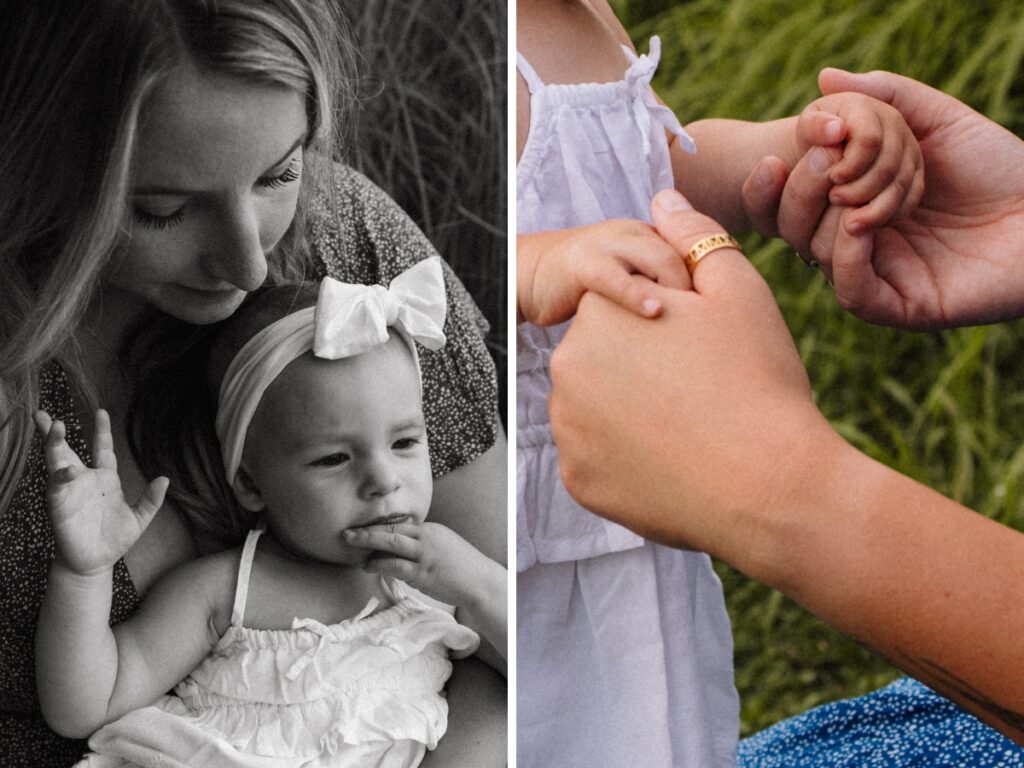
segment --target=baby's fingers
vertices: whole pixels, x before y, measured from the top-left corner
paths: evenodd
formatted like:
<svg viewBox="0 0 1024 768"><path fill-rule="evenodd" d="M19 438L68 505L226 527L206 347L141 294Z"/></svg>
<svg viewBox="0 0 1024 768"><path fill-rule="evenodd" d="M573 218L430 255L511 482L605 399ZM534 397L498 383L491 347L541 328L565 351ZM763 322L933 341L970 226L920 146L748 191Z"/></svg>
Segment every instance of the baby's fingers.
<svg viewBox="0 0 1024 768"><path fill-rule="evenodd" d="M168 478L160 476L156 478L149 483L141 496L132 508L138 520L140 532L145 529L162 506L169 484Z"/></svg>
<svg viewBox="0 0 1024 768"><path fill-rule="evenodd" d="M38 430L43 431L43 425L50 421L45 431L44 458L48 472L52 475L67 467L84 468L84 464L66 442L66 429L64 423L59 420L53 420L43 412L39 412L34 416Z"/></svg>
<svg viewBox="0 0 1024 768"><path fill-rule="evenodd" d="M805 147L816 146L831 146L837 144L846 138L847 130L846 125L842 119L833 113L816 108L812 107L804 110L798 117L796 129L797 139L801 146Z"/></svg>
<svg viewBox="0 0 1024 768"><path fill-rule="evenodd" d="M844 227L852 234L858 234L866 230L881 227L910 213L919 204L924 192L924 169L911 167L898 174L886 188L867 204L852 211L844 217Z"/></svg>
<svg viewBox="0 0 1024 768"><path fill-rule="evenodd" d="M353 546L391 554L401 558L412 560L418 559L422 550L420 542L403 529L402 525L388 525L354 528L344 531L343 535L347 543Z"/></svg>
<svg viewBox="0 0 1024 768"><path fill-rule="evenodd" d="M832 168L831 179L836 184L844 184L860 177L876 164L885 146L885 128L879 116L873 112L857 116L856 123L850 123L848 129L848 138L843 153L843 159Z"/></svg>
<svg viewBox="0 0 1024 768"><path fill-rule="evenodd" d="M110 418L108 413L103 409L98 409L96 413L93 444L92 459L94 467L116 470L117 462L113 447Z"/></svg>
<svg viewBox="0 0 1024 768"><path fill-rule="evenodd" d="M624 271L610 273L606 272L596 273L588 282L588 289L609 299L640 316L651 318L659 316L662 310L662 302L658 296L656 283L647 276L640 274L630 274Z"/></svg>

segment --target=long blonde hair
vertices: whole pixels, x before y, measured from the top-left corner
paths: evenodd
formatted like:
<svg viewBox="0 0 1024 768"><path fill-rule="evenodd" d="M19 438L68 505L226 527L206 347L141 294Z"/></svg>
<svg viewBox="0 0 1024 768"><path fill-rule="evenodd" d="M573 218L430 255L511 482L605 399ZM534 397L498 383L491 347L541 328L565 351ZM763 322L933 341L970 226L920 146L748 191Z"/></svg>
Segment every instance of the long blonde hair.
<svg viewBox="0 0 1024 768"><path fill-rule="evenodd" d="M62 6L59 15L44 3L22 0L4 22L6 43L0 47L0 264L0 515L8 508L26 463L32 435L31 415L38 402L40 373L44 365L56 359L79 382L84 378L68 348L105 266L128 238L127 199L132 158L139 120L148 96L181 64L189 61L201 69L294 88L305 94L309 135L303 187L295 219L270 264L270 280L290 279L304 273L307 249L302 247L304 199L323 178L354 90L353 50L333 0L102 0Z"/></svg>

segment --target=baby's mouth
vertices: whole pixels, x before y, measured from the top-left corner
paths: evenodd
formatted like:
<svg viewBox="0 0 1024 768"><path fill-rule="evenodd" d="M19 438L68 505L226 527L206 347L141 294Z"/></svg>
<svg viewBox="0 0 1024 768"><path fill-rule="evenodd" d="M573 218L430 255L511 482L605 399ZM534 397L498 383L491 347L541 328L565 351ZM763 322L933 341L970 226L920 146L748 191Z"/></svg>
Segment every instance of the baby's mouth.
<svg viewBox="0 0 1024 768"><path fill-rule="evenodd" d="M398 524L404 523L412 519L411 515L404 513L397 513L379 517L359 526L353 526L356 528L362 528L379 525Z"/></svg>

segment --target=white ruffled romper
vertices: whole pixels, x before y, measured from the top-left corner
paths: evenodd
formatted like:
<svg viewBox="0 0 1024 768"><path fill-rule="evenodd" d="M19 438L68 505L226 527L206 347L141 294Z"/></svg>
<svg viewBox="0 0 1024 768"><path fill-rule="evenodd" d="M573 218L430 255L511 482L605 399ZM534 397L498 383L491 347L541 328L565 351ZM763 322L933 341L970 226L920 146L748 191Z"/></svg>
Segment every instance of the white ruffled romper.
<svg viewBox="0 0 1024 768"><path fill-rule="evenodd" d="M518 765L522 768L591 768L641 765L646 768L734 766L738 727L738 698L733 684L732 641L720 583L706 554L661 547L576 505L562 485L546 407L550 386L549 357L567 330L568 323L550 329L520 324L517 335L517 675ZM649 55L638 56L624 47L629 65L623 81L599 84L545 85L520 53L517 60L532 97L529 135L517 168L517 222L521 234L585 225L615 218L650 219L650 204L655 192L674 185L665 128L692 150L692 142L669 109L659 106L649 84L660 56L660 41L653 37Z"/></svg>
<svg viewBox="0 0 1024 768"><path fill-rule="evenodd" d="M88 744L96 753L77 764L81 767L136 766L168 768L408 768L419 765L427 749L433 749L446 730L448 709L442 690L452 670L449 654L462 657L474 651L480 640L474 631L455 622L452 610L397 580L381 578L393 605L375 614L376 597L355 617L330 626L308 619L295 621L291 630L261 630L242 627L251 569L259 530L250 533L242 551L231 624L206 659L175 689L176 696L165 696L155 705L134 711L94 733Z"/></svg>

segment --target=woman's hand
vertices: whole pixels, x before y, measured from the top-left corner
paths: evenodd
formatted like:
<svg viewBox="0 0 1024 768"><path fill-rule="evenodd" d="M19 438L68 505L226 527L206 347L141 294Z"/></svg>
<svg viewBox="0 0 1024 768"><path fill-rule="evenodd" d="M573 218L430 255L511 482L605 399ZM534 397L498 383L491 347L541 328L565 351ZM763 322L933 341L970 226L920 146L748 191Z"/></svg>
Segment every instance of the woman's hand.
<svg viewBox="0 0 1024 768"><path fill-rule="evenodd" d="M592 225L519 236L517 240L517 319L539 325L553 325L573 317L580 299L586 291L597 292L640 316L655 317L662 311L654 284L672 288L689 288L689 278L679 254L657 234L651 226L636 220L612 220Z"/></svg>
<svg viewBox="0 0 1024 768"><path fill-rule="evenodd" d="M152 480L136 503L131 505L123 496L113 445L108 413L100 408L96 414L94 442L92 448L93 468L86 467L65 441L65 425L39 410L34 416L37 429L45 439L44 454L49 477L47 496L59 563L73 573L88 576L110 569L135 543L160 508L168 486L168 480L162 476Z"/></svg>
<svg viewBox="0 0 1024 768"><path fill-rule="evenodd" d="M739 250L725 249L706 255L693 272L694 291L661 291L664 313L657 321L641 319L597 295L585 295L571 329L552 357L553 388L549 405L565 486L585 506L648 537L671 545L696 547L715 553L725 536L742 536L756 542L756 533L740 523L745 509L777 502L817 460L818 438L834 435L813 404L807 378L790 335L767 285ZM711 218L680 209L686 202L675 192L658 193L652 212L659 234L682 253L704 236L723 231Z"/></svg>
<svg viewBox="0 0 1024 768"><path fill-rule="evenodd" d="M806 207L822 200L831 180L802 161L791 172L778 208L778 232L801 253L812 253L835 287L838 302L861 318L879 324L921 329L992 322L1024 315L1024 284L1019 275L1019 265L1024 253L1024 142L954 98L911 79L885 72L854 74L826 68L818 79L823 92L856 91L893 105L903 116L919 141L925 162L926 190L920 205L907 217L875 232L861 233L855 225L855 210L817 204L823 215L816 225ZM772 186L749 184L744 187L746 204L762 218L771 208ZM777 173L778 161L768 161L767 167Z"/></svg>

